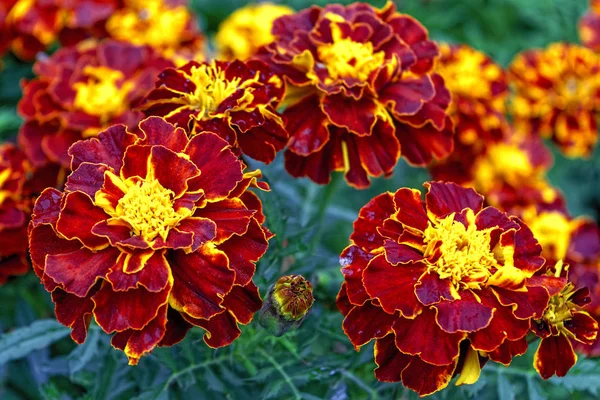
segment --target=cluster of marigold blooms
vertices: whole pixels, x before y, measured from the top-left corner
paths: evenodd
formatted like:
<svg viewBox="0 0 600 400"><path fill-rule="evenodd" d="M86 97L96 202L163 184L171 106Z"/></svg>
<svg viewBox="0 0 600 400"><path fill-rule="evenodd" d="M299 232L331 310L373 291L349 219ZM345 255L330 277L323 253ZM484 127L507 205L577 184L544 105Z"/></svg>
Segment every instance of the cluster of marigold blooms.
<svg viewBox="0 0 600 400"><path fill-rule="evenodd" d="M112 339L113 346L124 351L132 365L157 346L170 346L182 340L193 325L205 329L205 343L215 348L233 343L263 304L252 276L271 239L256 191L269 191L260 171L247 169L247 158L268 164L284 149L285 167L292 177L306 177L319 184L329 184L333 172L342 172L349 186L367 189L372 178L391 175L401 156L412 166L427 167L432 177L424 201L419 190L404 188L377 196L361 209L350 242L340 258L344 280L337 299L345 333L357 349L375 338L376 377L382 381L399 381L422 396L439 391L458 375L457 384L474 383L488 360L506 365L527 350L529 337L541 337L533 365L543 378L562 376L577 362L574 350L600 356L596 339L600 314L600 232L593 220L571 217L560 192L545 179L553 160L541 137L551 138L568 157L590 157L597 140L596 116L600 109L600 57L591 49L563 42L518 54L506 72L486 55L469 47L434 43L418 20L397 11L391 2L380 10L367 4L315 6L298 12L268 3L241 8L221 24L212 54L186 6L179 0L116 1L0 0L3 25L0 47L27 61L35 58L35 78L25 83L18 111L24 120L15 145L3 145L0 162L0 280L28 271L28 251L34 271L53 298L57 320L72 329L72 339L82 344L92 318ZM283 277L269 290L268 305L276 305L282 324L267 328L279 335L301 322L313 302L310 285L301 277ZM62 46L50 56L42 52L58 44ZM262 309L261 320L273 312Z"/></svg>

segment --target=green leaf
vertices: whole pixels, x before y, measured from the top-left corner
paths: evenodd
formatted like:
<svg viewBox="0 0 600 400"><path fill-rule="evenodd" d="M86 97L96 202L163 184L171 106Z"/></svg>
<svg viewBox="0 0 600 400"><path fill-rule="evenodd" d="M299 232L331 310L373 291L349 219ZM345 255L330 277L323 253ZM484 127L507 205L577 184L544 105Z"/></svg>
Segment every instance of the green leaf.
<svg viewBox="0 0 600 400"><path fill-rule="evenodd" d="M70 373L71 378L78 372L85 368L94 358L98 351L99 333L100 329L90 329L85 343L77 347L69 354L68 359L69 375Z"/></svg>
<svg viewBox="0 0 600 400"><path fill-rule="evenodd" d="M513 386L509 380L508 380L504 374L499 372L498 375L497 389L499 398L503 400L515 400L516 395Z"/></svg>
<svg viewBox="0 0 600 400"><path fill-rule="evenodd" d="M70 330L66 327L54 320L38 320L30 325L2 335L0 339L0 366L9 361L21 358L36 350L42 349L63 338L70 334Z"/></svg>

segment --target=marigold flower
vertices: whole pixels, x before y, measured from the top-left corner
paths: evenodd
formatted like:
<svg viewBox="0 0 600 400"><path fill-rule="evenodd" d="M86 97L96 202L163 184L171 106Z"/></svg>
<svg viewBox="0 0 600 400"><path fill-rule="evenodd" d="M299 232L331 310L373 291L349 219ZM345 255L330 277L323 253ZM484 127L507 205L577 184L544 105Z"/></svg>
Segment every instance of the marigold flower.
<svg viewBox="0 0 600 400"><path fill-rule="evenodd" d="M311 283L300 275L287 275L280 278L269 289L267 299L259 313L259 323L276 336L281 336L289 330L299 327L310 311L314 301Z"/></svg>
<svg viewBox="0 0 600 400"><path fill-rule="evenodd" d="M595 51L600 51L600 0L590 0L590 10L580 19L578 27L580 39L583 45Z"/></svg>
<svg viewBox="0 0 600 400"><path fill-rule="evenodd" d="M29 205L23 195L27 174L29 167L25 155L14 146L10 144L2 144L0 148L0 284L4 284L10 276L25 274L29 268L27 258L27 225L29 218L27 210Z"/></svg>
<svg viewBox="0 0 600 400"><path fill-rule="evenodd" d="M142 112L132 110L153 86L155 77L159 72L173 64L160 56L151 48L108 40L101 42L83 42L76 47L62 48L50 57L42 59L35 64L34 71L39 77L23 84L24 94L18 105L18 111L25 120L18 137L19 143L35 166L43 165L49 162L58 163L65 167L69 167L70 161L67 151L70 145L80 139L94 136L111 125L121 123L134 128L144 116Z"/></svg>
<svg viewBox="0 0 600 400"><path fill-rule="evenodd" d="M198 132L207 131L215 132L225 139L237 150L250 157L269 164L275 157L276 153L284 147L289 136L283 126L283 121L275 109L283 96L284 91L283 82L261 61L241 61L223 62L214 60L210 62L200 63L193 61L177 69L168 68L160 74L154 90L150 92L140 107L146 114L164 117L168 121L185 129L190 136L195 136Z"/></svg>
<svg viewBox="0 0 600 400"><path fill-rule="evenodd" d="M7 36L3 37L10 41L13 52L22 59L29 61L34 60L37 53L45 50L50 45L57 40L66 45L73 45L89 36L104 36L103 22L119 7L119 0L83 0L75 1L53 0L3 0L0 9L4 6L6 13Z"/></svg>
<svg viewBox="0 0 600 400"><path fill-rule="evenodd" d="M355 3L349 6L329 5L323 8L315 6L293 15L279 17L274 23L272 33L276 39L260 51L257 57L265 61L288 82L285 102L288 106L283 113L291 137L285 157L286 169L295 177L306 176L319 184L329 183L331 171L343 171L349 184L358 188L370 186L369 176L390 176L401 154L413 165L425 165L432 160L447 156L452 151L452 123L445 112L451 99L441 76L431 73L438 50L434 42L430 41L426 29L412 17L397 13L393 3L389 2L381 11L363 3Z"/></svg>
<svg viewBox="0 0 600 400"><path fill-rule="evenodd" d="M600 109L600 57L591 50L574 44L553 43L544 50L532 50L519 54L511 64L509 77L516 90L516 94L512 102L512 111L517 131L538 133L545 137L550 137L568 157L584 157L590 155L598 139L596 118Z"/></svg>
<svg viewBox="0 0 600 400"><path fill-rule="evenodd" d="M459 171L469 167L472 160L481 158L491 144L505 140L510 132L505 116L508 87L506 74L501 67L484 54L466 45L456 45L440 44L441 57L437 60L435 70L443 77L452 98L449 108L449 112L455 126L455 143L454 150L450 156L443 160L434 163L433 169L443 174L452 171ZM443 177L442 180L454 180Z"/></svg>
<svg viewBox="0 0 600 400"><path fill-rule="evenodd" d="M111 15L106 24L106 29L111 38L129 42L140 46L147 45L153 47L166 57L173 60L176 64L181 65L193 59L198 60L204 58L204 38L195 20L194 16L186 6L187 0L123 0L123 7Z"/></svg>
<svg viewBox="0 0 600 400"><path fill-rule="evenodd" d="M61 183L63 173L56 166L37 169L32 167L23 151L9 143L5 143L0 146L0 285L4 283L12 276L25 274L29 270L27 228L30 218L35 197L44 189Z"/></svg>
<svg viewBox="0 0 600 400"><path fill-rule="evenodd" d="M115 333L111 344L125 352L131 365L157 346L169 346L182 340L192 325L206 329L204 340L211 347L227 346L241 334L237 324L248 324L262 305L258 289L252 281L256 263L266 251L271 234L260 225L264 222L260 201L248 188L252 186L269 189L257 181L260 171L243 173L244 166L231 151L226 141L208 131L189 140L184 131L157 117L151 117L141 122L134 134L122 125L113 126L95 138L76 143L70 149L72 171L63 192L53 189L46 189L37 200L29 230L30 251L34 270L52 296L58 321L72 329L72 338L78 343L85 341L87 328L92 317L106 333Z"/></svg>
<svg viewBox="0 0 600 400"><path fill-rule="evenodd" d="M516 217L507 215L492 207L483 208L483 198L473 190L461 187L453 183L429 182L425 202L420 199L420 191L404 188L377 196L361 209L351 237L351 245L342 252L340 259L345 280L338 296L338 307L345 316L343 330L357 349L373 339L377 340L375 345L376 377L383 381L400 381L423 397L447 386L453 375L461 374L456 384L470 384L478 379L482 363L488 359L508 365L514 355L523 354L527 348L526 336L532 318L541 318L552 294L556 294L565 284L565 279L544 275L541 248L526 225Z"/></svg>
<svg viewBox="0 0 600 400"><path fill-rule="evenodd" d="M434 179L451 181L468 187L472 187L479 193L483 194L487 204L504 211L519 215L522 210L531 205L543 204L559 206L563 201L559 193L548 181L546 175L553 163L552 156L539 137L533 135L525 136L512 134L501 141L489 144L485 150L476 156L466 157L451 157L450 162L443 162L432 165L429 170Z"/></svg>
<svg viewBox="0 0 600 400"><path fill-rule="evenodd" d="M554 208L549 208L530 206L522 211L522 216L524 220L530 227L534 235L542 246L542 254L551 265L563 261L568 265L569 272L568 276L574 287L589 289L590 301L586 308L593 318L600 319L600 230L593 220L584 217L572 218L564 207ZM592 356L600 356L600 341L596 341L590 345L577 342L572 343L576 349Z"/></svg>
<svg viewBox="0 0 600 400"><path fill-rule="evenodd" d="M293 14L294 10L284 5L275 4L266 2L268 3L249 4L236 10L220 24L218 31L215 37L215 42L219 59L230 60L238 59L245 60L254 55L261 46L269 44L274 38L271 32L273 21L281 16Z"/></svg>
<svg viewBox="0 0 600 400"><path fill-rule="evenodd" d="M534 356L534 367L543 379L547 379L556 374L560 377L565 376L569 369L575 365L577 358L571 342L576 341L590 346L598 336L598 322L591 317L587 312L581 309L590 302L589 291L586 287L576 290L572 283L568 283L561 291L551 297L549 304L542 317L531 321L531 330L542 339ZM556 267L555 276L560 276L563 271L563 265L560 261Z"/></svg>

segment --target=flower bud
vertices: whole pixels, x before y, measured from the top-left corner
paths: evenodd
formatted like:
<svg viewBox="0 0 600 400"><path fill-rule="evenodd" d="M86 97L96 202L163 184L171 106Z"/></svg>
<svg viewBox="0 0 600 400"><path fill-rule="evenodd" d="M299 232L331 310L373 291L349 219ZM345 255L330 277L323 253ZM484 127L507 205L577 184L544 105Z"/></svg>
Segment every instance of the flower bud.
<svg viewBox="0 0 600 400"><path fill-rule="evenodd" d="M308 314L314 301L311 283L300 275L288 275L282 277L274 284L269 289L267 298L260 311L258 320L261 325L275 336L281 336L289 330L299 327Z"/></svg>

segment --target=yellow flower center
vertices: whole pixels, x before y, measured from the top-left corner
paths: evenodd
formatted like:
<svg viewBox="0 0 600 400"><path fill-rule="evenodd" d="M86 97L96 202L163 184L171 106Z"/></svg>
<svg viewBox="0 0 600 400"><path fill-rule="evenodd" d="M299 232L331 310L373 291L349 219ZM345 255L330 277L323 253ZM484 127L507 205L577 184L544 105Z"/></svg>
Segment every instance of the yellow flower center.
<svg viewBox="0 0 600 400"><path fill-rule="evenodd" d="M441 220L429 223L428 228L424 231L425 257L429 257L438 251L441 255L438 260L429 267L429 271L435 271L441 279L450 279L455 290L462 289L478 289L482 288L499 267L498 261L490 248L490 235L491 229L477 230L475 224L470 222L468 227L454 219L454 213ZM473 210L468 210L467 220L474 221L474 216Z"/></svg>
<svg viewBox="0 0 600 400"><path fill-rule="evenodd" d="M528 156L525 152L516 145L505 143L500 143L489 147L487 154L477 162L474 168L474 179L476 188L480 192L486 193L500 183L505 182L512 186L518 186L522 183L524 178L531 177L534 171Z"/></svg>
<svg viewBox="0 0 600 400"><path fill-rule="evenodd" d="M560 293L551 297L548 306L543 315L542 320L552 326L556 327L559 333L569 336L573 336L569 330L565 328L565 323L572 319L572 310L578 306L570 301L571 296L575 293L575 289L572 283L568 283Z"/></svg>
<svg viewBox="0 0 600 400"><path fill-rule="evenodd" d="M76 92L74 103L75 107L83 111L88 114L101 117L103 123L105 123L113 117L121 114L125 112L129 109L128 95L133 88L132 82L124 81L124 77L123 72L106 67L100 66L86 66L83 71L88 78L87 82L77 82L73 86Z"/></svg>
<svg viewBox="0 0 600 400"><path fill-rule="evenodd" d="M383 51L375 52L371 42L361 43L353 41L349 38L344 38L341 30L335 22L344 22L343 18L337 14L329 13L326 17L332 21L331 28L333 43L323 44L316 47L320 62L324 64L328 71L329 77L326 81L330 83L335 80L342 78L354 78L362 81L366 81L370 74L384 63L385 55Z"/></svg>
<svg viewBox="0 0 600 400"><path fill-rule="evenodd" d="M239 89L244 89L248 84L253 83L247 81L242 84L240 76L228 81L225 75L225 71L221 70L214 62L210 64L205 64L192 68L190 80L196 85L196 89L193 93L185 94L188 103L196 108L199 112L198 119L213 117L215 112L221 103ZM250 89L246 89L242 97L236 101L236 108L252 103L253 98Z"/></svg>
<svg viewBox="0 0 600 400"><path fill-rule="evenodd" d="M573 227L569 220L562 213L554 211L544 212L537 214L534 208L524 212L524 218L531 230L543 249L542 256L555 260L563 259L566 255L570 243Z"/></svg>
<svg viewBox="0 0 600 400"><path fill-rule="evenodd" d="M174 193L170 190L163 187L158 180L151 180L149 181L139 181L129 189L119 201L116 210L121 220L126 221L131 227L133 232L149 242L154 240L158 236L166 240L170 228L178 224L183 217L175 211L173 207Z"/></svg>

